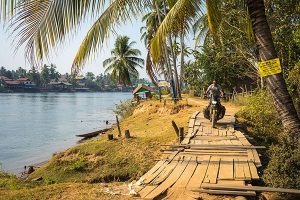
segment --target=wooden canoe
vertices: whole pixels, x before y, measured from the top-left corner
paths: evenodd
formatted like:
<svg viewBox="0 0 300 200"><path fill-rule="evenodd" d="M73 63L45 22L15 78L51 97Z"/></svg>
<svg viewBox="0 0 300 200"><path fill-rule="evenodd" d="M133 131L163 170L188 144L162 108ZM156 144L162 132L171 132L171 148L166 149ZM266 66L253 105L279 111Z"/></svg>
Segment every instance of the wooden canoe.
<svg viewBox="0 0 300 200"><path fill-rule="evenodd" d="M104 129L88 133L84 134L76 135L77 137L90 138L98 136L100 133L103 133L111 129L112 128L108 128Z"/></svg>

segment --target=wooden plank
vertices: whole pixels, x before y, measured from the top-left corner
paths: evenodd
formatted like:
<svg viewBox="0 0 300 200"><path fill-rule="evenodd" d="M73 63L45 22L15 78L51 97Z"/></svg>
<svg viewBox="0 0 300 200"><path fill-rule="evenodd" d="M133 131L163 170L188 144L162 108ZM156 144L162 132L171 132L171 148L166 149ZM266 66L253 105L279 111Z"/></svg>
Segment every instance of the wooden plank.
<svg viewBox="0 0 300 200"><path fill-rule="evenodd" d="M195 170L197 166L196 157L192 157L192 158L189 163L185 170L177 181L172 187L175 188L181 188L186 187L186 186L194 173Z"/></svg>
<svg viewBox="0 0 300 200"><path fill-rule="evenodd" d="M215 194L229 195L244 196L256 196L256 193L255 192L245 191L240 191L236 190L238 191L221 190L204 189L196 189L198 190L193 190L193 191L202 193Z"/></svg>
<svg viewBox="0 0 300 200"><path fill-rule="evenodd" d="M201 158L201 160L199 159L200 164L198 164L194 172L194 173L188 183L186 187L189 188L200 187L207 171L207 169L209 165L210 156L205 156ZM202 160L206 160L206 162L202 162Z"/></svg>
<svg viewBox="0 0 300 200"><path fill-rule="evenodd" d="M233 180L234 178L234 166L233 159L231 156L230 158L222 157L220 163L220 167L219 171L218 180L220 179L221 180Z"/></svg>
<svg viewBox="0 0 300 200"><path fill-rule="evenodd" d="M219 170L220 157L216 156L212 156L210 160L208 168L203 182L208 183L215 183L217 182L217 178Z"/></svg>
<svg viewBox="0 0 300 200"><path fill-rule="evenodd" d="M204 188L218 190L222 190L239 191L249 191L266 192L276 192L283 193L298 194L298 195L300 194L300 190L295 189L277 188L268 187L258 186L237 186L239 187L233 186L228 186L210 185L207 184L202 186Z"/></svg>
<svg viewBox="0 0 300 200"><path fill-rule="evenodd" d="M248 162L248 163L250 170L252 180L253 179L257 179L255 180L259 179L259 176L257 172L257 169L253 162Z"/></svg>
<svg viewBox="0 0 300 200"><path fill-rule="evenodd" d="M143 182L147 184L149 183L159 175L172 160L176 157L179 152L180 151L176 151L174 152L169 156L167 161L162 164L157 170L150 175L145 178Z"/></svg>
<svg viewBox="0 0 300 200"><path fill-rule="evenodd" d="M166 162L167 162L166 160L162 160L158 162L157 162L155 166L149 170L146 174L143 175L140 179L142 182L149 177L156 171Z"/></svg>
<svg viewBox="0 0 300 200"><path fill-rule="evenodd" d="M148 185L139 192L138 193L139 195L138 196L142 198L145 198L150 192L154 190L157 186L154 186Z"/></svg>
<svg viewBox="0 0 300 200"><path fill-rule="evenodd" d="M248 155L248 160L251 161L255 162L255 161L252 149L248 149L247 151Z"/></svg>
<svg viewBox="0 0 300 200"><path fill-rule="evenodd" d="M239 160L240 159L236 158L234 160L234 176L235 180L245 180L245 177L243 167L241 164L240 162L239 164Z"/></svg>
<svg viewBox="0 0 300 200"><path fill-rule="evenodd" d="M192 128L194 127L195 120L194 119L190 119L189 124L190 125L187 127Z"/></svg>
<svg viewBox="0 0 300 200"><path fill-rule="evenodd" d="M257 150L253 149L252 152L256 166L258 167L262 166L261 163Z"/></svg>
<svg viewBox="0 0 300 200"><path fill-rule="evenodd" d="M198 116L200 112L194 112L191 117L191 119L195 119L197 116L197 114Z"/></svg>
<svg viewBox="0 0 300 200"><path fill-rule="evenodd" d="M155 185L159 184L165 180L167 177L168 179L168 177L176 167L178 163L178 161L172 161L171 163L167 165L163 171L151 182L151 184L155 184ZM181 162L180 160L179 162Z"/></svg>
<svg viewBox="0 0 300 200"><path fill-rule="evenodd" d="M218 180L217 186L218 185L233 186L245 186L245 181L241 180Z"/></svg>
<svg viewBox="0 0 300 200"><path fill-rule="evenodd" d="M245 162L241 163L241 164L243 168L245 179L246 180L251 180L251 175L248 163L243 163Z"/></svg>
<svg viewBox="0 0 300 200"><path fill-rule="evenodd" d="M183 162L179 163L167 179L163 182L146 196L145 198L149 199L153 199L157 197L164 192L175 183L184 171L188 163L187 161L181 161Z"/></svg>

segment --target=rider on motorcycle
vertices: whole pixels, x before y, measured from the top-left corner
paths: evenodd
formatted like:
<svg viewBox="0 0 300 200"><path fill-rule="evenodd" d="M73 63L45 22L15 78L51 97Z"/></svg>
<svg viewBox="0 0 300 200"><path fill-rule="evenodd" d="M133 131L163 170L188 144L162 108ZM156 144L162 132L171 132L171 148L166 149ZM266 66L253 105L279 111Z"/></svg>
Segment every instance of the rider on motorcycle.
<svg viewBox="0 0 300 200"><path fill-rule="evenodd" d="M226 110L224 106L221 105L220 101L220 97L223 96L224 93L223 92L220 85L219 86L215 80L213 82L208 88L206 92L206 94L208 94L210 99L207 107L204 111L206 118L209 118L209 109L211 104L213 100L217 101L218 106L219 104L220 112L218 114L218 119L220 119L224 117L225 113Z"/></svg>
<svg viewBox="0 0 300 200"><path fill-rule="evenodd" d="M220 85L219 86L215 80L213 82L208 88L206 92L206 94L208 94L210 98L209 101L208 107L210 106L213 98L214 95L218 101L218 104L219 102L220 104L219 99L221 96L222 94L223 96L223 92Z"/></svg>

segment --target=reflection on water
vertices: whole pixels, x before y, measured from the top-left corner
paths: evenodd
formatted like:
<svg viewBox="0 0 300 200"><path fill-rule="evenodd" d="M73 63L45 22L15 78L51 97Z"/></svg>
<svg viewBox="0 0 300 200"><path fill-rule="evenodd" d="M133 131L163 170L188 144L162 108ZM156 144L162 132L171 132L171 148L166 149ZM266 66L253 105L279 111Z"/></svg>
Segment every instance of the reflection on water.
<svg viewBox="0 0 300 200"><path fill-rule="evenodd" d="M28 165L49 159L54 152L60 151L75 144L78 139L75 135L89 132L105 128L105 120L115 120L112 110L119 101L131 98L131 93L29 93L13 94L0 94L0 161L4 169L9 171L16 172L22 169L24 165Z"/></svg>

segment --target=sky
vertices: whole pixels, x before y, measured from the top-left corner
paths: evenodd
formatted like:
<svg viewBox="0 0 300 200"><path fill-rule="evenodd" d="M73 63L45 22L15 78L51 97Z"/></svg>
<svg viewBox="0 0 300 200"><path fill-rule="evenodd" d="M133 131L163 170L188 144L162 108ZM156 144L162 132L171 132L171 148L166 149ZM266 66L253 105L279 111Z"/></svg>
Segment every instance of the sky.
<svg viewBox="0 0 300 200"><path fill-rule="evenodd" d="M55 49L51 54L48 60L43 61L45 64L49 64L53 63L57 66L57 70L62 74L71 72L71 67L73 60L80 45L84 37L88 31L92 24L92 22L86 22L76 31L77 33L69 37L67 41L61 45L55 48ZM10 33L3 24L0 24L0 65L10 70L14 70L20 67L30 70L30 66L26 60L24 56L24 47L19 48L15 53L15 48L12 37L10 37ZM102 64L104 60L110 57L110 53L113 46L116 35L111 34L110 39L105 42L103 47L91 61L87 62L87 63L82 71L84 75L87 72L92 72L97 75L104 72ZM139 20L134 20L118 27L116 33L119 35L126 35L130 37L131 41L136 41L137 44L134 47L138 49L142 52L142 58L146 59L146 49L143 43L140 39L140 29L143 25L140 18ZM147 73L146 75L145 69L139 69L140 77L143 78L147 78Z"/></svg>

